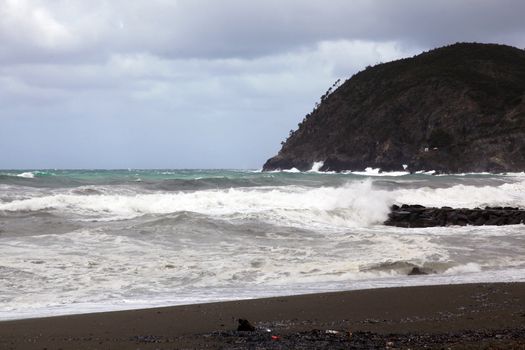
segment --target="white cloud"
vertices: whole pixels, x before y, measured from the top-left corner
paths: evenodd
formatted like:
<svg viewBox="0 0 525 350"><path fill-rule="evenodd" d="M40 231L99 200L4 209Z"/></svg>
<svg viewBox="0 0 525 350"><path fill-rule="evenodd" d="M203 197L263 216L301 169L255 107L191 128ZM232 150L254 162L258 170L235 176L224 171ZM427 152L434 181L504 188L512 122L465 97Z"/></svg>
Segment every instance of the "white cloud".
<svg viewBox="0 0 525 350"><path fill-rule="evenodd" d="M170 100L174 91L183 96L190 91L196 90L202 96L218 96L222 99L227 97L233 99L243 94L248 95L274 97L280 96L284 93L291 94L321 89L333 80L347 77L368 64L408 56L413 52L405 52L392 42L380 43L339 40L337 41L326 41L290 52L250 59L251 58L222 59L218 58L204 59L172 59L145 53L113 54L105 62L86 64L25 64L11 65L0 69L0 75L42 89L62 90L119 89L123 92L129 90L131 95Z"/></svg>
<svg viewBox="0 0 525 350"><path fill-rule="evenodd" d="M45 7L36 5L28 0L3 0L0 4L0 34L5 46L10 44L16 47L31 46L43 49L55 49L60 50L69 47L73 42L73 37L68 28L58 21Z"/></svg>

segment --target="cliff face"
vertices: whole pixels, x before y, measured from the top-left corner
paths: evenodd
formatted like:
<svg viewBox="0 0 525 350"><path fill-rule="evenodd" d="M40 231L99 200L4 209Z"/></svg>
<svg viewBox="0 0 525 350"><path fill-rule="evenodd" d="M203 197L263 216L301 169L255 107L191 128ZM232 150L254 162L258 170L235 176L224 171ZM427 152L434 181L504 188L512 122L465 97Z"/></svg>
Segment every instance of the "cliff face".
<svg viewBox="0 0 525 350"><path fill-rule="evenodd" d="M358 73L322 100L321 104L300 123L299 129L292 133L277 155L264 164L263 170L290 169L309 170L314 162L323 161L322 171L362 170L367 167L380 168L385 171L402 170L405 164L410 171L435 170L440 172L525 171L525 51L505 45L461 43L433 50L413 57L371 67Z"/></svg>

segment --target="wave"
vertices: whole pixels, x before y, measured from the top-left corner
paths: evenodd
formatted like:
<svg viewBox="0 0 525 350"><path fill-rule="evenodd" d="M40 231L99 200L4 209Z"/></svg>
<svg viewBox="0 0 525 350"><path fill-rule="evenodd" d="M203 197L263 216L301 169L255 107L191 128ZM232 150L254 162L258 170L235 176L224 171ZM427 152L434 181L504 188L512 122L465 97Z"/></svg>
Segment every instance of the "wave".
<svg viewBox="0 0 525 350"><path fill-rule="evenodd" d="M323 161L318 161L320 162L314 162L311 169L310 168L309 172L320 173L334 173L332 172L324 172L319 170L323 167L324 163Z"/></svg>
<svg viewBox="0 0 525 350"><path fill-rule="evenodd" d="M118 186L127 185L139 189L162 191L185 191L209 189L219 189L235 187L275 186L292 184L296 179L285 174L259 173L251 171L212 171L205 173L197 171L187 173L183 171L163 172L156 171L128 172L117 171L113 172L107 171L91 171L81 172L65 171L53 173L40 171L22 172L0 172L0 185L11 185L38 188L49 188L54 189L87 186Z"/></svg>
<svg viewBox="0 0 525 350"><path fill-rule="evenodd" d="M55 174L54 173L46 171L40 170L34 170L32 171L28 171L20 173L13 174L13 175L18 177L30 179L34 179L36 177L43 177L52 176Z"/></svg>
<svg viewBox="0 0 525 350"><path fill-rule="evenodd" d="M410 172L404 171L393 171L389 172L381 171L382 170L378 168L374 168L368 167L363 171L350 171L345 173L364 176L392 176L396 177L401 176L410 175ZM426 174L430 175L434 173L426 172L420 174Z"/></svg>
<svg viewBox="0 0 525 350"><path fill-rule="evenodd" d="M436 207L447 206L459 208L470 208L490 206L502 206L525 207L525 181L519 181L521 182L507 183L497 186L476 186L459 184L451 187L439 188L424 187L413 189L400 189L395 191L396 204L420 204L426 206L434 206Z"/></svg>
<svg viewBox="0 0 525 350"><path fill-rule="evenodd" d="M457 173L439 173L434 170L421 170L413 172L406 171L408 165L403 165L403 171L383 171L379 168L367 167L361 171L350 170L338 172L332 171L325 171L319 170L324 166L324 161L315 161L312 165L311 169L306 171L301 171L296 168L286 169L279 169L268 171L266 173L305 173L328 174L350 175L354 175L370 177L400 177L412 175L441 176L461 177L470 176L497 176L520 177L525 177L525 172L507 172L501 173L479 172ZM263 170L257 170L258 174Z"/></svg>
<svg viewBox="0 0 525 350"><path fill-rule="evenodd" d="M382 222L389 211L389 200L382 197L389 196L387 192L374 190L371 180L347 184L342 187L330 187L312 188L295 186L244 188L235 188L219 190L205 190L190 192L158 193L127 195L114 194L110 195L102 194L87 195L83 193L56 194L18 200L0 204L0 210L5 211L31 210L33 211L44 210L69 213L82 216L115 219L131 218L147 214L163 214L187 211L233 220L261 220L284 225L303 226L307 225L318 226L367 226Z"/></svg>
<svg viewBox="0 0 525 350"><path fill-rule="evenodd" d="M25 172L21 173L16 175L16 176L24 178L34 178L35 176L36 175L32 172Z"/></svg>
<svg viewBox="0 0 525 350"><path fill-rule="evenodd" d="M141 193L128 189L120 193L111 192L105 193L99 188L88 188L78 189L65 193L58 193L0 202L0 211L38 211L42 210L108 220L123 219L152 214L165 214L181 212L193 212L227 220L254 220L288 226L324 228L324 226L335 227L364 227L382 223L387 217L391 205L395 203L420 204L427 206L446 206L470 208L488 206L504 206L523 207L525 203L525 182L505 183L498 186L475 186L462 184L443 188L422 187L409 189L405 188L387 189L374 185L374 181L373 180L353 181L339 187L309 187L293 185L285 186L266 186L192 191Z"/></svg>
<svg viewBox="0 0 525 350"><path fill-rule="evenodd" d="M84 181L77 179L59 175L51 172L39 171L31 171L27 172L0 172L0 185L11 186L22 186L26 188L60 188L81 186L85 184Z"/></svg>
<svg viewBox="0 0 525 350"><path fill-rule="evenodd" d="M287 169L279 169L268 171L266 172L269 173L304 173L298 169L294 167L293 168Z"/></svg>
<svg viewBox="0 0 525 350"><path fill-rule="evenodd" d="M408 275L416 268L423 274L433 275L434 274L456 274L473 273L482 271L482 267L476 263L459 264L451 261L431 261L421 262L400 260L402 261L386 261L378 263L360 266L360 272L365 273L387 273L395 275L404 276Z"/></svg>
<svg viewBox="0 0 525 350"><path fill-rule="evenodd" d="M35 177L39 177L52 175L53 174L48 172L42 171L25 171L19 172L0 172L0 178L5 177L3 178L16 177L26 179L34 179Z"/></svg>
<svg viewBox="0 0 525 350"><path fill-rule="evenodd" d="M213 189L223 189L243 187L274 186L284 185L288 184L285 180L269 176L248 177L232 178L225 176L208 176L206 177L199 177L191 179L167 179L160 181L144 181L143 187L150 190L167 191L187 191Z"/></svg>

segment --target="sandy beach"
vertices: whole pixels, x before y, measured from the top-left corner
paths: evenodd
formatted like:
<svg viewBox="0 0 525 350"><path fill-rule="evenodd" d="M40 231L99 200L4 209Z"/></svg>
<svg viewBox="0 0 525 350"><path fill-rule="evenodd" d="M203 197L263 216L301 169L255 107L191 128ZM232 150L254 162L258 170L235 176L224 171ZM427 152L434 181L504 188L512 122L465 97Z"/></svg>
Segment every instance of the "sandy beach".
<svg viewBox="0 0 525 350"><path fill-rule="evenodd" d="M424 346L432 348L525 348L525 283L496 283L492 284L471 284L377 289L248 300L148 309L8 321L0 322L0 349L245 349L269 348L274 349L363 348L420 348ZM257 329L252 332L239 332L237 328L239 318L248 319Z"/></svg>

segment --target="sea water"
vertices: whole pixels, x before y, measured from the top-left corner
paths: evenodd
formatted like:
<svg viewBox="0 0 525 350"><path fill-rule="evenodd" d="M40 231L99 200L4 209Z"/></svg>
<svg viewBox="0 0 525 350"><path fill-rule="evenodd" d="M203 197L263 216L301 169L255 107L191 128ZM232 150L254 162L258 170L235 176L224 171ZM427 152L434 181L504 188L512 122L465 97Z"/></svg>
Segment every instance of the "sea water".
<svg viewBox="0 0 525 350"><path fill-rule="evenodd" d="M0 171L0 320L86 312L114 310L318 292L400 286L478 282L525 281L525 225L418 228L401 228L384 226L391 205L401 203L458 207L510 206L525 208L525 174L466 174L438 176L432 174L382 173L372 169L360 173L266 172L247 170L4 170ZM435 272L424 276L407 276L414 265Z"/></svg>

